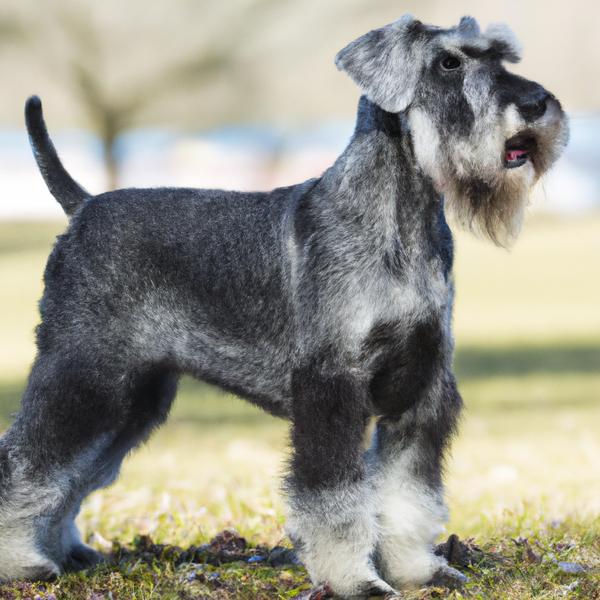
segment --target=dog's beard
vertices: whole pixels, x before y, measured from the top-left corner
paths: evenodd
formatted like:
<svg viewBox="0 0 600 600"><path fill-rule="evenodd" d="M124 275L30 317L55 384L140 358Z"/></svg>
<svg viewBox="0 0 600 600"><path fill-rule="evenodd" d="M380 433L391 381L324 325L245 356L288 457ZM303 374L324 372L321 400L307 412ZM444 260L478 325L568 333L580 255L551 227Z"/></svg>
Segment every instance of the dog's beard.
<svg viewBox="0 0 600 600"><path fill-rule="evenodd" d="M543 118L541 123L531 130L536 142L536 148L531 160L515 169L504 168L503 159L507 139L518 133L518 129L512 131L492 113L478 121L478 127L467 137L444 140L427 114L417 109L410 114L410 120L416 159L423 170L433 179L436 189L444 195L446 206L458 224L464 228L490 240L498 246L508 247L514 242L521 230L532 187L556 160L566 144L567 132L566 122L557 105L555 112ZM505 122L512 116L506 115Z"/></svg>
<svg viewBox="0 0 600 600"><path fill-rule="evenodd" d="M483 180L475 178L467 179L449 179L444 193L445 204L458 224L464 228L490 240L497 245L509 248L520 233L533 182L526 176L505 175L496 181ZM530 169L530 165L523 165L522 169Z"/></svg>
<svg viewBox="0 0 600 600"><path fill-rule="evenodd" d="M549 106L546 114L536 126L526 131L535 142L530 158L526 163L516 168L506 168L500 157L505 156L507 137L520 132L490 127L486 135L480 135L478 145L469 145L457 153L446 147L446 161L441 161L446 167L444 192L447 205L460 225L490 240L498 246L510 247L519 235L529 201L531 189L556 161L565 147L568 137L567 121L556 102Z"/></svg>

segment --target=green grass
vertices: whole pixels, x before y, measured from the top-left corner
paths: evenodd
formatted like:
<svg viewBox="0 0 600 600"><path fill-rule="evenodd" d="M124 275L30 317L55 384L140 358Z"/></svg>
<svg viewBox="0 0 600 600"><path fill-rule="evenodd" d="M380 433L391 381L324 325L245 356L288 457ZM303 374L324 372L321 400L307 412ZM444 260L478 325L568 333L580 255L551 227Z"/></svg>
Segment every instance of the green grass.
<svg viewBox="0 0 600 600"><path fill-rule="evenodd" d="M522 239L510 254L460 234L457 245L456 367L466 409L460 433L447 464L447 489L452 518L447 529L463 538L472 536L491 559L470 568L471 582L458 598L600 598L600 295L600 217L565 221L536 219L527 226ZM130 545L139 534L149 534L155 542L183 547L205 543L221 529L234 527L253 544L277 545L285 542L279 480L287 459L287 426L243 402L197 382L184 379L169 422L146 445L126 461L119 482L85 501L78 521L84 536L101 548L103 539ZM290 598L307 585L304 571L234 563L190 575L190 566L163 555L160 559L135 553L127 559L86 574L68 575L43 588L38 584L0 585L0 598L52 598L196 598ZM33 336L42 270L53 236L61 230L62 224L0 224L0 417L0 430L8 424L15 410L33 352ZM578 575L563 573L555 562L562 560L584 564L592 570ZM540 561L529 562L518 537L527 538ZM421 590L406 597L431 598L443 591Z"/></svg>

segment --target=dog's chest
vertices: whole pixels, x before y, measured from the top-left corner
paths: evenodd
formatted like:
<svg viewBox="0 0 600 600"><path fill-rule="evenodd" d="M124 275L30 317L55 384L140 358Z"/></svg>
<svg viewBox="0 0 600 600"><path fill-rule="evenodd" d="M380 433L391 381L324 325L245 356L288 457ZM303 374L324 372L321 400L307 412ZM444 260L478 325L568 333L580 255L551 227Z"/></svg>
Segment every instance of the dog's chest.
<svg viewBox="0 0 600 600"><path fill-rule="evenodd" d="M363 278L355 285L347 300L347 310L351 316L349 320L353 338L363 344L386 324L397 336L406 337L411 330L424 323L435 321L445 323L449 316L452 300L452 285L445 275L443 270L434 264L421 269L406 269L400 278L380 276L375 272L372 276Z"/></svg>
<svg viewBox="0 0 600 600"><path fill-rule="evenodd" d="M403 411L413 402L422 397L434 371L443 364L450 346L450 314L452 302L452 287L441 271L432 270L428 273L408 273L401 281L389 282L387 286L379 286L379 295L370 294L366 291L356 299L363 309L355 325L360 331L360 369L369 374L371 394L375 409L380 414L393 414Z"/></svg>

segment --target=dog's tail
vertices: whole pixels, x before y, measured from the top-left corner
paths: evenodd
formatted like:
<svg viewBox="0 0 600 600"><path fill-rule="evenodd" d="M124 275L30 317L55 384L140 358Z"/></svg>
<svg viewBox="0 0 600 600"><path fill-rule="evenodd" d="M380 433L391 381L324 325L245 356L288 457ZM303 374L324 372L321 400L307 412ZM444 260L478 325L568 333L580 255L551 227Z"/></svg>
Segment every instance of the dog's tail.
<svg viewBox="0 0 600 600"><path fill-rule="evenodd" d="M65 169L60 160L48 133L43 117L41 100L36 96L31 96L27 101L25 107L25 117L27 129L34 156L43 178L50 192L60 204L67 215L72 215L85 199L92 196L76 182Z"/></svg>

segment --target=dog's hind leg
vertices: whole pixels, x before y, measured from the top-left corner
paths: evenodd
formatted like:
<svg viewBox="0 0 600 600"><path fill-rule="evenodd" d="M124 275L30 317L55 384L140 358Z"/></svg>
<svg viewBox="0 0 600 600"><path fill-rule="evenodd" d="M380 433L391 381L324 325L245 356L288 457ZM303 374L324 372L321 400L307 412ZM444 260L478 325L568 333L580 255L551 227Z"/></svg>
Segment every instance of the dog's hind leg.
<svg viewBox="0 0 600 600"><path fill-rule="evenodd" d="M444 501L441 474L444 449L453 430L460 410L461 400L452 375L446 372L433 379L426 396L400 416L380 418L370 452L376 462L379 509L379 524L381 535L377 552L378 567L384 578L399 588L436 582L461 584L466 578L457 571L447 566L445 559L434 554L433 543L444 530L447 513Z"/></svg>
<svg viewBox="0 0 600 600"><path fill-rule="evenodd" d="M85 353L69 357L41 352L32 370L19 415L0 442L2 469L0 496L0 579L41 578L67 570L86 567L98 560L99 555L81 543L74 520L82 500L92 490L109 484L116 477L120 463L128 451L147 437L152 428L164 420L175 391L175 380L166 369L153 368L125 371L106 358L98 357L96 361L86 360Z"/></svg>
<svg viewBox="0 0 600 600"><path fill-rule="evenodd" d="M292 376L293 400L293 425L292 436L294 448L292 472L287 481L289 509L287 528L299 555L316 585L328 584L335 593L345 598L362 598L374 594L394 592L378 575L372 563L372 556L377 542L376 505L367 466L363 459L363 441L367 419L367 387L350 372L326 374L318 367L297 369Z"/></svg>
<svg viewBox="0 0 600 600"><path fill-rule="evenodd" d="M121 463L128 452L147 439L153 429L162 424L166 419L177 389L177 376L162 367L145 368L136 374L129 376L124 405L127 411L125 421L116 434L112 442L100 455L87 476L88 481L87 494L96 489L108 486L117 478ZM97 553L82 543L74 520L80 510L78 503L65 521L63 528L65 555L64 570L78 570L92 565L102 559Z"/></svg>

